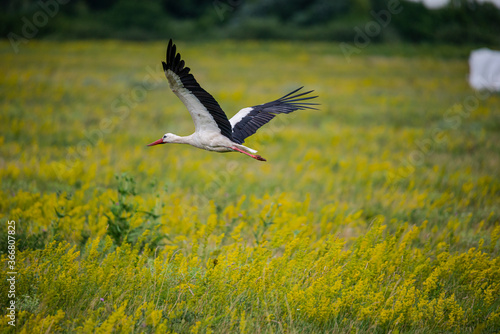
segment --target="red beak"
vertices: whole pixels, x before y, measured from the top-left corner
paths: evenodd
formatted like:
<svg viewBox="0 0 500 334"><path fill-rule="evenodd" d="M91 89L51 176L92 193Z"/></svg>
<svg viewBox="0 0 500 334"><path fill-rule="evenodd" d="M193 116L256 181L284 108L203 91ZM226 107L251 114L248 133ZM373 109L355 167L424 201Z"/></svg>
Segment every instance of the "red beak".
<svg viewBox="0 0 500 334"><path fill-rule="evenodd" d="M149 144L146 146L152 146L160 144L164 144L163 142L163 138L160 139Z"/></svg>

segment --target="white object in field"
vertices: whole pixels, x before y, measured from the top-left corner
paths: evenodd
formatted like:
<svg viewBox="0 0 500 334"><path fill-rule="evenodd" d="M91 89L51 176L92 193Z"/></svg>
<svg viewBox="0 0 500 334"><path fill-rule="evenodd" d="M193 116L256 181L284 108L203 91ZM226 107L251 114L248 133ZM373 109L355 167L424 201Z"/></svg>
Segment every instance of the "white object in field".
<svg viewBox="0 0 500 334"><path fill-rule="evenodd" d="M479 90L500 91L500 51L496 51L485 48L481 48L471 52L469 59L470 74L469 75L469 83L472 88Z"/></svg>

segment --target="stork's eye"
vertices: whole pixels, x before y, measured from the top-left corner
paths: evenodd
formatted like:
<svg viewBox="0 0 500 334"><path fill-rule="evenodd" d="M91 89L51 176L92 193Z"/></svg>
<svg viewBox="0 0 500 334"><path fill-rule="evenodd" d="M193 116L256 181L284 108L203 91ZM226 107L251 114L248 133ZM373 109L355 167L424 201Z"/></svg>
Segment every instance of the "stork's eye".
<svg viewBox="0 0 500 334"><path fill-rule="evenodd" d="M165 135L163 136L164 140L167 136Z"/></svg>

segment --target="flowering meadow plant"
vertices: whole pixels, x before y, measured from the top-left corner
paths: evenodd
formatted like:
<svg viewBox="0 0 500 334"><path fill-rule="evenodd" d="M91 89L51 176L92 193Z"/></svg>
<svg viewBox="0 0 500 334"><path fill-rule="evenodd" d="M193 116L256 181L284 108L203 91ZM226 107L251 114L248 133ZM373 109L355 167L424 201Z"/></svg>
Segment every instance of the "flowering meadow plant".
<svg viewBox="0 0 500 334"><path fill-rule="evenodd" d="M4 277L8 271L7 221L16 221L16 327L2 320L1 333L369 333L495 333L500 331L500 133L500 95L470 90L465 79L468 70L462 49L439 47L427 56L425 46L415 47L411 55L393 47L373 45L346 61L337 45L321 43L247 42L179 43L200 84L215 97L230 117L242 107L263 103L303 85L316 91L320 108L279 116L249 140L269 161L263 164L240 155L212 153L181 146L147 148L146 144L167 131L188 135L193 130L191 118L170 90L160 67L165 43L30 41L19 54L10 53L8 42L0 42L1 71L0 84L0 164L1 260ZM9 305L9 283L0 284L0 305Z"/></svg>

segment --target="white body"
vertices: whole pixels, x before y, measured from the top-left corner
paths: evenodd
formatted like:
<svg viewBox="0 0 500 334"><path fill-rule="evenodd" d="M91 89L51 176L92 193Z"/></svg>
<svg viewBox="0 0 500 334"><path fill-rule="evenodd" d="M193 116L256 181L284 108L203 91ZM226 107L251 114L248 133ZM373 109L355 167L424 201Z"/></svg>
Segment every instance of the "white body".
<svg viewBox="0 0 500 334"><path fill-rule="evenodd" d="M243 145L237 144L233 142L219 132L209 131L195 131L194 133L188 136L178 136L174 134L168 133L164 135L163 140L164 143L169 143L188 144L195 147L206 150L210 151L221 152L229 152L236 151L231 147L236 147L250 153L256 153L257 151Z"/></svg>

